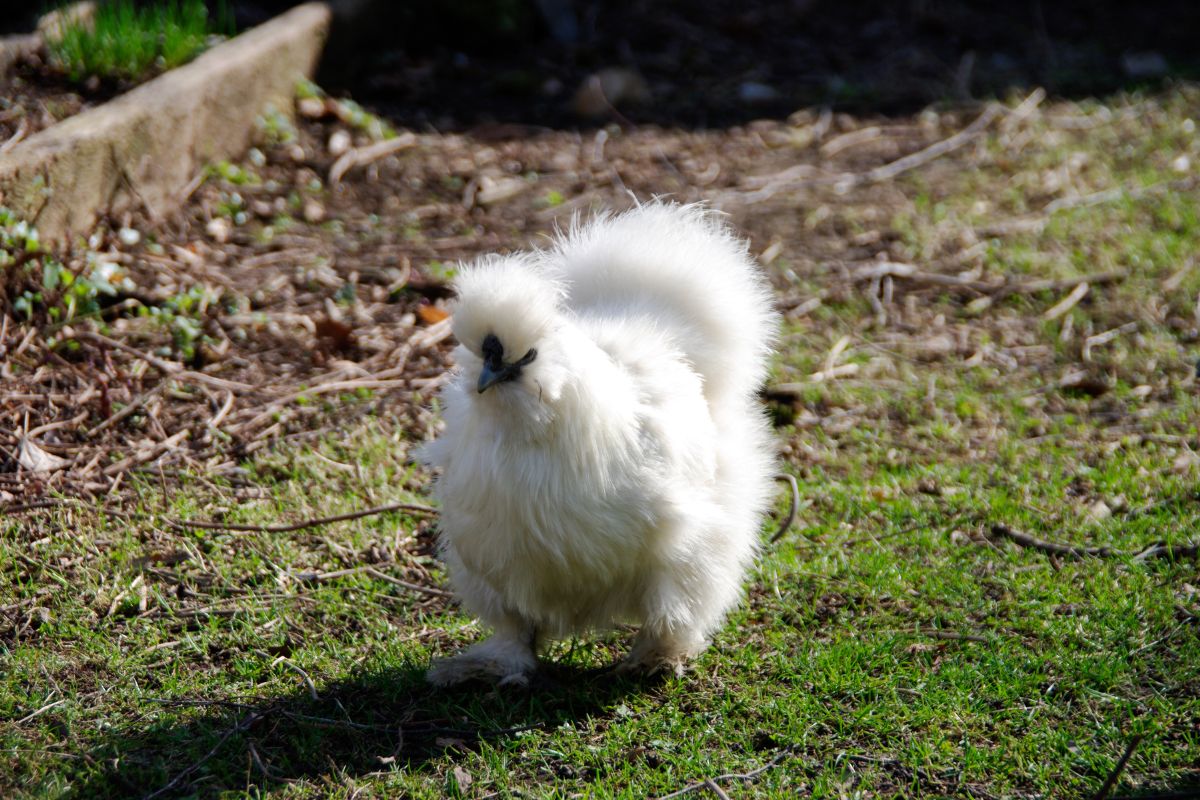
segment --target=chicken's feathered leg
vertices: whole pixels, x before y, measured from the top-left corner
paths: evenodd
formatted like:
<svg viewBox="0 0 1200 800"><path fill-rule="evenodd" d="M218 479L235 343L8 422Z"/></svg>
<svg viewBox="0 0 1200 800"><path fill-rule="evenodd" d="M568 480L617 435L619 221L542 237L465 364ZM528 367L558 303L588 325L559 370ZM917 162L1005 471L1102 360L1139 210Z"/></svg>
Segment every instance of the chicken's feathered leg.
<svg viewBox="0 0 1200 800"><path fill-rule="evenodd" d="M705 622L697 618L695 611L698 605L695 598L690 598L684 585L673 575L663 575L647 592L643 603L645 607L645 621L636 638L630 652L617 668L621 673L655 673L668 670L682 676L684 664L707 647L707 637L704 630Z"/></svg>
<svg viewBox="0 0 1200 800"><path fill-rule="evenodd" d="M475 611L493 630L492 636L450 657L434 659L426 675L427 681L433 685L450 686L476 679L499 680L501 685L525 686L537 668L537 628L535 624L505 607L501 598L486 582L464 567L460 572L460 588L469 608ZM450 561L459 564L453 553L447 553Z"/></svg>
<svg viewBox="0 0 1200 800"><path fill-rule="evenodd" d="M536 629L530 624L521 622L515 617L513 624L498 627L491 637L467 648L453 656L434 660L427 673L427 682L440 686L449 686L477 679L498 680L500 685L527 686L538 665L535 653L536 639Z"/></svg>

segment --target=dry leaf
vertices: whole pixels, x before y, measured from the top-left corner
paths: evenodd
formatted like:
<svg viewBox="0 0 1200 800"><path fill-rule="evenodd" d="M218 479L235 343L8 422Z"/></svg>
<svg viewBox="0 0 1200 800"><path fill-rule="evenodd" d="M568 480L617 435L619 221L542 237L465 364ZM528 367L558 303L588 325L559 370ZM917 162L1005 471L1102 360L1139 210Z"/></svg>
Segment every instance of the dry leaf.
<svg viewBox="0 0 1200 800"><path fill-rule="evenodd" d="M470 786L473 780L470 774L462 767L456 765L453 769L453 774L459 790L464 791Z"/></svg>
<svg viewBox="0 0 1200 800"><path fill-rule="evenodd" d="M49 472L64 468L70 464L70 460L65 459L45 451L27 437L22 437L19 444L17 460L24 469L34 472Z"/></svg>
<svg viewBox="0 0 1200 800"><path fill-rule="evenodd" d="M1094 521L1102 521L1112 516L1112 510L1104 500L1097 500L1087 509L1087 516Z"/></svg>
<svg viewBox="0 0 1200 800"><path fill-rule="evenodd" d="M1059 387L1064 390L1078 393L1093 397L1097 397L1106 393L1112 388L1112 384L1102 375L1089 373L1080 369L1072 369L1062 376L1059 382Z"/></svg>
<svg viewBox="0 0 1200 800"><path fill-rule="evenodd" d="M482 205L490 205L505 201L527 190L530 184L523 179L512 177L493 178L489 176L482 176L479 181L478 189L474 197L475 201Z"/></svg>
<svg viewBox="0 0 1200 800"><path fill-rule="evenodd" d="M1177 456L1174 460L1172 466L1173 471L1179 473L1186 473L1200 466L1200 455L1186 448L1184 448Z"/></svg>
<svg viewBox="0 0 1200 800"><path fill-rule="evenodd" d="M429 325L433 325L446 319L450 316L448 312L438 306L430 305L421 305L417 307L417 315L424 324Z"/></svg>
<svg viewBox="0 0 1200 800"><path fill-rule="evenodd" d="M329 318L323 318L315 322L315 332L322 345L332 350L347 350L353 348L356 343L353 328L345 323Z"/></svg>

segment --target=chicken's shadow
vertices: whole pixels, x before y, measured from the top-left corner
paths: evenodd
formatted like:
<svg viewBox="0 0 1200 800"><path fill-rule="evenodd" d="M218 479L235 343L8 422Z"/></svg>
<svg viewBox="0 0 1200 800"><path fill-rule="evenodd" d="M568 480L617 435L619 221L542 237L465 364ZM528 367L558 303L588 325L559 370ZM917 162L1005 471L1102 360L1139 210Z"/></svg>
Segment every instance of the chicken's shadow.
<svg viewBox="0 0 1200 800"><path fill-rule="evenodd" d="M277 785L297 779L328 779L337 784L349 777L398 769L411 771L428 768L428 761L449 751L466 751L488 740L499 740L615 712L624 697L647 690L656 679L635 680L604 671L549 664L528 689L498 688L479 683L451 689L433 688L424 682L424 667L411 666L361 674L344 681L241 702L149 699L148 716L168 719L137 731L107 738L83 759L93 767L88 778L74 782L73 798L132 796L140 797L205 796Z"/></svg>

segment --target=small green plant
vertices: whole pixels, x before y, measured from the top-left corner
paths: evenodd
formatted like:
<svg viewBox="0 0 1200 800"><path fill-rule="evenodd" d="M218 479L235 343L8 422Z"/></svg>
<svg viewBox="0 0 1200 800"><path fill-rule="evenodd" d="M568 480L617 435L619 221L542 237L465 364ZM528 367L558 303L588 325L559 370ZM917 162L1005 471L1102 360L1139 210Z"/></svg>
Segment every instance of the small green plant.
<svg viewBox="0 0 1200 800"><path fill-rule="evenodd" d="M261 145L272 146L286 145L295 142L298 137L297 129L291 119L273 106L269 106L255 121L256 133L256 139ZM301 96L299 87L296 96Z"/></svg>
<svg viewBox="0 0 1200 800"><path fill-rule="evenodd" d="M454 279L457 273L455 265L449 264L434 260L429 262L425 266L425 271L432 277L438 280L448 282Z"/></svg>
<svg viewBox="0 0 1200 800"><path fill-rule="evenodd" d="M395 138L398 134L392 126L354 101L346 98L333 100L336 115L346 124L356 130L360 131L375 141ZM296 101L301 102L308 100L327 101L327 95L321 87L309 80L303 79L296 84Z"/></svg>
<svg viewBox="0 0 1200 800"><path fill-rule="evenodd" d="M184 64L206 48L210 36L232 34L232 18L223 2L218 4L215 19L210 19L203 0L173 0L140 6L131 0L114 0L99 4L91 20L69 19L58 37L51 38L46 45L51 64L65 73L73 81L82 81L94 76L104 79L123 81L140 81L154 74Z"/></svg>
<svg viewBox="0 0 1200 800"><path fill-rule="evenodd" d="M42 257L42 250L36 229L4 207L0 207L0 299L4 299L14 312L27 317L31 315L34 304L41 302L41 297L34 284L38 259Z"/></svg>
<svg viewBox="0 0 1200 800"><path fill-rule="evenodd" d="M103 297L114 298L135 289L133 281L121 266L94 252L87 252L80 267L73 270L42 248L37 230L8 209L0 206L0 312L8 312L18 319L42 321L59 324L99 314Z"/></svg>
<svg viewBox="0 0 1200 800"><path fill-rule="evenodd" d="M261 178L251 170L233 163L227 160L223 160L207 165L204 170L206 177L214 177L222 179L229 183L237 186L261 183Z"/></svg>
<svg viewBox="0 0 1200 800"><path fill-rule="evenodd" d="M208 306L220 299L209 289L198 286L193 287L169 299L160 306L144 307L142 313L157 322L160 326L171 334L175 348L184 359L190 360L195 356L196 348L204 339L201 318L206 312Z"/></svg>

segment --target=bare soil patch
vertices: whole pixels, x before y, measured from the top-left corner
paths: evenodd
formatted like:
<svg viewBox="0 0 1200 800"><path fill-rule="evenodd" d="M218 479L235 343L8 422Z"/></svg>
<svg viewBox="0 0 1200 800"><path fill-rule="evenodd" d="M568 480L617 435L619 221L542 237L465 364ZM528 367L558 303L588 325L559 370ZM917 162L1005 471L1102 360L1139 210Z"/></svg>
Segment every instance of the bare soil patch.
<svg viewBox="0 0 1200 800"><path fill-rule="evenodd" d="M107 94L86 92L82 87L73 86L50 74L38 72L28 61L17 64L8 76L0 76L0 148L4 153L29 136L109 99Z"/></svg>
<svg viewBox="0 0 1200 800"><path fill-rule="evenodd" d="M1041 306L983 314L992 304L1025 297L1060 299L1085 284L1121 283L1128 271L1116 267L1047 278L998 273L988 255L996 236L1044 227L1056 210L1103 201L1084 186L1052 187L1044 197L980 198L991 221L944 224L923 236L919 254L899 221L914 205L908 174L919 174L927 200L959 190L965 169L1000 168L1035 126L1074 126L1088 115L1070 104L1043 113L1036 92L1021 103L894 119L811 112L717 131L611 127L585 133L499 125L470 135L405 133L382 144L354 131L333 103L310 105L295 140L254 150L241 164L219 164L195 188L184 211L164 221L127 215L95 233L89 250L67 258L67 269L81 275L103 261L116 288L96 318L57 325L37 311L34 326L6 312L0 338L5 365L0 483L11 510L53 494L118 494L129 470L236 474L243 458L279 438L328 433L363 413L395 419L420 439L432 423L424 407L443 378L450 343L443 309L454 265L483 253L522 249L578 215L663 194L684 202L706 201L727 212L771 269L781 308L795 326L823 305L866 304L863 326L877 332L872 363L843 364L835 330L814 330L814 358L785 358L771 393L783 425L834 416L844 428L869 410L814 407L803 399L805 382L869 375L882 387L906 385L889 375L888 354L915 363L990 363L1094 397L1107 394L1118 379L1139 387L1143 397L1171 399L1162 364L1104 363L1105 344L1138 330L1137 314L1117 303L1099 316L1103 329L1080 332L1084 358L1072 373L1037 331ZM1186 296L1166 301L1182 341L1195 334Z"/></svg>

